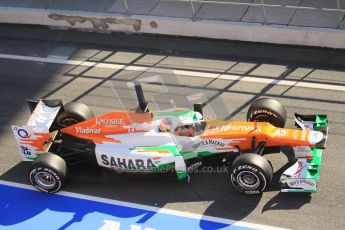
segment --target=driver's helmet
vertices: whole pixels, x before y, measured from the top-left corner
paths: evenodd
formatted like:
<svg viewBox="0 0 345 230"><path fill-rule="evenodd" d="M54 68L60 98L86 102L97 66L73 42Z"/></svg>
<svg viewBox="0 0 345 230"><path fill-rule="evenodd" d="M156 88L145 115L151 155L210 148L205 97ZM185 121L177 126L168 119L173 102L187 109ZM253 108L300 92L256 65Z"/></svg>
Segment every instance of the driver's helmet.
<svg viewBox="0 0 345 230"><path fill-rule="evenodd" d="M194 126L192 125L183 125L185 126L180 126L175 129L174 134L180 136L187 136L191 137L195 136L196 132L194 131L196 131Z"/></svg>
<svg viewBox="0 0 345 230"><path fill-rule="evenodd" d="M171 119L165 118L166 119L162 119L159 124L158 127L159 131L162 132L171 132L172 129L173 131L173 121Z"/></svg>

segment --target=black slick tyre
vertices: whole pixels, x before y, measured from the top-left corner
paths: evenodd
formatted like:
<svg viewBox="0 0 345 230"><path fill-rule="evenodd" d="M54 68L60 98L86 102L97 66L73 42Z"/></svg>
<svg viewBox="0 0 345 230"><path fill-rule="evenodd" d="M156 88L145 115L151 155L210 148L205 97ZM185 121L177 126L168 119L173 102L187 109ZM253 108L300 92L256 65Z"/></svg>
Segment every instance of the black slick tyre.
<svg viewBox="0 0 345 230"><path fill-rule="evenodd" d="M243 154L237 157L232 164L230 172L231 176L231 181L234 187L239 191L245 194L259 194L263 192L271 183L273 175L272 167L268 161L263 157L257 154L247 153L248 154Z"/></svg>
<svg viewBox="0 0 345 230"><path fill-rule="evenodd" d="M65 127L76 124L83 121L90 119L94 117L94 115L92 111L89 107L82 103L76 102L70 102L64 105L64 111L57 116L56 120L59 126L64 127Z"/></svg>
<svg viewBox="0 0 345 230"><path fill-rule="evenodd" d="M254 101L249 108L247 114L247 120L249 121L268 122L277 127L283 128L285 126L287 115L285 108L277 101L273 99L269 98L261 98Z"/></svg>
<svg viewBox="0 0 345 230"><path fill-rule="evenodd" d="M44 153L38 157L32 164L29 173L29 178L30 182L37 190L48 193L55 193L59 191L63 185L67 174L67 168L65 160L59 156L55 154L49 153Z"/></svg>

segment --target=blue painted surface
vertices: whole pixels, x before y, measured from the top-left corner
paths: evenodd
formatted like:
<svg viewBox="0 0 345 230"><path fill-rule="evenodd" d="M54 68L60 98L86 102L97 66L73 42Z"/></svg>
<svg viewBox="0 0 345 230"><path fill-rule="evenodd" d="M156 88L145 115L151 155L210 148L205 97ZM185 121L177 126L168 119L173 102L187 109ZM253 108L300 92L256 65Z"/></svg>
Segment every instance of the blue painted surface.
<svg viewBox="0 0 345 230"><path fill-rule="evenodd" d="M187 217L183 217L170 214L163 214L148 210L111 204L61 195L47 194L26 189L9 186L0 184L0 229L33 229L37 230L42 229L46 230L53 229L101 229L107 222L116 223L121 227L115 229L131 229L131 225L143 230L147 229L180 229L227 229L238 230L251 229L217 222L203 220Z"/></svg>

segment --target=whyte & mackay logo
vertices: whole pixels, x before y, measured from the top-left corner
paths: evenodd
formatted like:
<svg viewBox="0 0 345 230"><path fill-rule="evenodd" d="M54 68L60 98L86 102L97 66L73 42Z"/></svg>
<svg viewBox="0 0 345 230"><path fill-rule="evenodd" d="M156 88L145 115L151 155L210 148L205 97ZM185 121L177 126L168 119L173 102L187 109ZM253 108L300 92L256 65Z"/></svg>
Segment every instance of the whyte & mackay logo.
<svg viewBox="0 0 345 230"><path fill-rule="evenodd" d="M225 145L224 143L214 140L205 140L201 141L194 145L193 146L194 149L201 148L211 145L213 146L224 147Z"/></svg>

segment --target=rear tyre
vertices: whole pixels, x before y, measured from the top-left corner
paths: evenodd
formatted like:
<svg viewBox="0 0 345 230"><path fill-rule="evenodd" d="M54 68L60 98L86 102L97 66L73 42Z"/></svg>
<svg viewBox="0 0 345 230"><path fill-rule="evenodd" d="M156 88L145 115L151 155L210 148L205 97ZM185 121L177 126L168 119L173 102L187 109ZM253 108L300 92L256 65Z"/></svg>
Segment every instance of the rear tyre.
<svg viewBox="0 0 345 230"><path fill-rule="evenodd" d="M67 168L65 160L59 156L51 153L44 153L38 157L32 164L31 168L29 172L29 179L31 183L37 190L48 193L55 193L59 191L63 185L67 174Z"/></svg>
<svg viewBox="0 0 345 230"><path fill-rule="evenodd" d="M243 154L236 158L232 164L230 172L231 174L231 181L234 187L239 191L245 194L259 194L263 192L271 183L273 175L272 167L268 161L263 157L257 154L247 153L248 154Z"/></svg>
<svg viewBox="0 0 345 230"><path fill-rule="evenodd" d="M285 108L277 101L273 99L269 98L261 98L254 101L249 108L247 114L247 120L249 121L268 122L277 127L283 128L285 125L287 116Z"/></svg>
<svg viewBox="0 0 345 230"><path fill-rule="evenodd" d="M90 119L94 117L94 115L92 111L89 107L82 103L74 102L70 102L65 105L64 106L64 111L60 114L57 117L57 122L60 127L65 127L73 125L86 120Z"/></svg>

